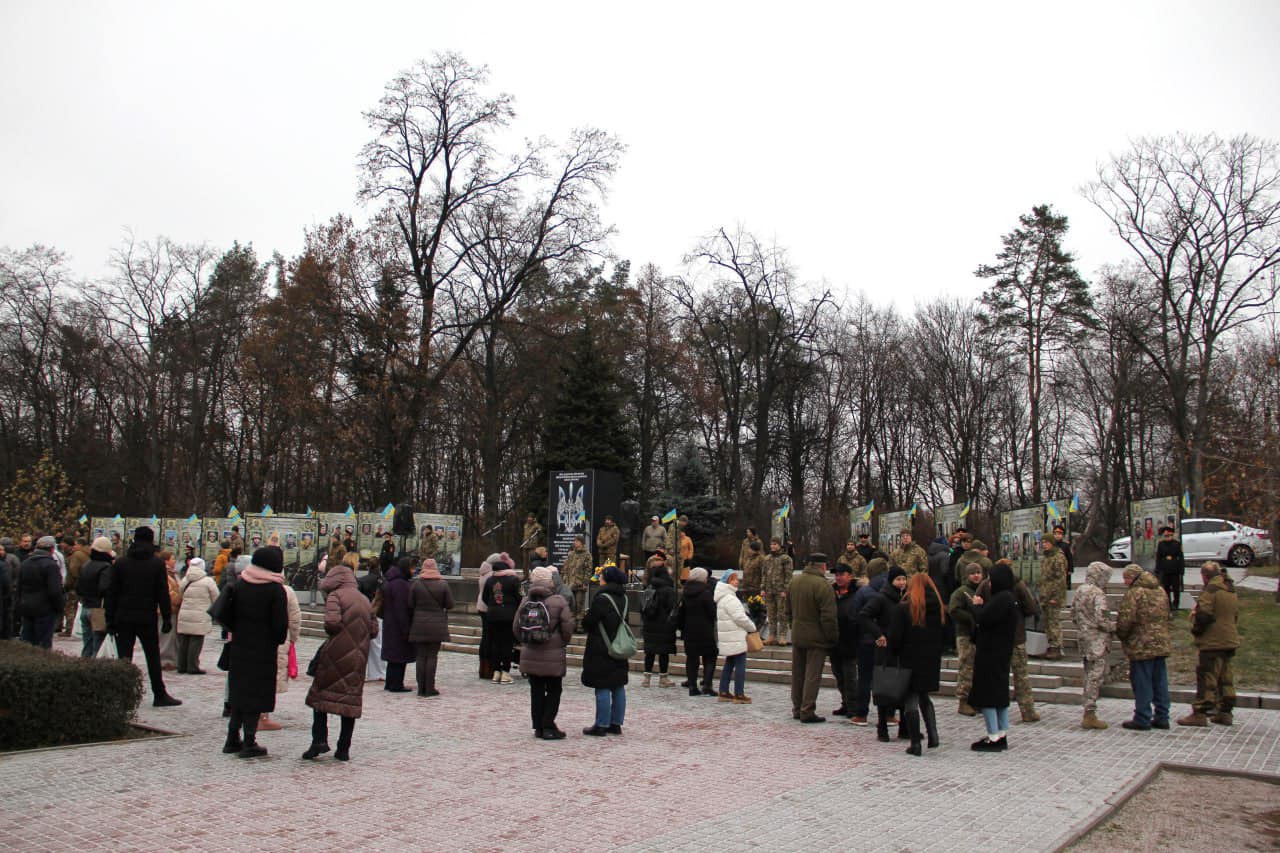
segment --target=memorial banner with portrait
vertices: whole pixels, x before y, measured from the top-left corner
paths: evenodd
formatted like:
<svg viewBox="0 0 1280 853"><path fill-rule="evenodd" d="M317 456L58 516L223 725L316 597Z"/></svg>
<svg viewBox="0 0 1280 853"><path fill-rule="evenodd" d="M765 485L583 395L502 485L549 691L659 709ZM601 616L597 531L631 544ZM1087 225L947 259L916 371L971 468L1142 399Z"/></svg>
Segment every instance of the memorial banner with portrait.
<svg viewBox="0 0 1280 853"><path fill-rule="evenodd" d="M1154 570L1156 550L1160 537L1158 532L1161 527L1168 526L1173 528L1176 536L1180 538L1179 507L1179 498L1174 496L1147 499L1131 502L1130 509L1131 560L1147 570Z"/></svg>
<svg viewBox="0 0 1280 853"><path fill-rule="evenodd" d="M1040 544L1045 534L1044 518L1045 510L1043 504L1000 513L1000 557L1011 560L1015 574L1029 584L1033 584L1038 575L1040 562Z"/></svg>
<svg viewBox="0 0 1280 853"><path fill-rule="evenodd" d="M910 509L881 514L879 520L879 530L878 547L886 554L890 554L901 544L901 531L913 527Z"/></svg>
<svg viewBox="0 0 1280 853"><path fill-rule="evenodd" d="M202 527L201 519L196 518L161 518L160 546L174 554L180 569L186 566L186 547L193 547L195 556L202 556L202 543L201 539Z"/></svg>
<svg viewBox="0 0 1280 853"><path fill-rule="evenodd" d="M854 507L850 510L850 537L856 541L858 536L865 534L870 537L873 533L874 513L874 502L865 505Z"/></svg>
<svg viewBox="0 0 1280 853"><path fill-rule="evenodd" d="M200 552L211 570L213 562L217 557L221 549L223 542L230 540L233 527L238 527L243 538L245 530L245 520L238 516L233 518L228 517L216 518L206 517L202 519L202 537L203 547ZM249 547L246 539L246 548Z"/></svg>
<svg viewBox="0 0 1280 853"><path fill-rule="evenodd" d="M933 511L934 529L934 536L943 538L949 542L951 537L957 529L964 526L964 518L962 514L966 505L964 502L935 507Z"/></svg>
<svg viewBox="0 0 1280 853"><path fill-rule="evenodd" d="M124 519L118 515L113 517L95 517L90 520L92 538L105 537L110 540L112 549L116 556L123 556L128 542L131 538L126 539L125 533L126 529Z"/></svg>

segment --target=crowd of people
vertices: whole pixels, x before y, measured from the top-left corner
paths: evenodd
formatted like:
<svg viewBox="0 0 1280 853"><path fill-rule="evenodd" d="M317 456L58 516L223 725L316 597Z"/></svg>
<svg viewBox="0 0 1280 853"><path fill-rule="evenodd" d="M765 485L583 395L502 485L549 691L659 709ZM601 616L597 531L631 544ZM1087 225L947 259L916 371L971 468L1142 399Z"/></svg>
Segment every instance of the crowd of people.
<svg viewBox="0 0 1280 853"><path fill-rule="evenodd" d="M718 577L693 566L677 581L656 538L645 562L638 621L643 641L643 687L671 688L670 661L683 644L688 694L746 705L747 654L770 645L791 647L791 716L804 724L823 723L816 706L823 670L829 661L841 700L833 715L866 727L875 704L877 739L890 742L893 724L913 757L940 745L935 706L944 653L957 654L956 712L984 718L985 733L971 748L989 753L1008 749L1010 704L1018 703L1023 723L1038 721L1027 675L1027 618L1043 620L1050 658L1062 657L1059 613L1066 604L1071 562L1062 530L1045 539L1043 569L1034 593L1006 560L991 561L986 545L963 530L923 551L904 530L898 547L886 555L863 538L851 539L833 564L823 553L811 553L799 571L777 538L766 549L754 530L748 529L737 566ZM257 731L280 727L269 716L299 669L295 645L300 632L301 608L283 573L283 553L274 540L244 556L241 543L226 542L212 570L190 554L180 574L173 554L157 549L153 530L139 526L126 552L117 556L108 538L86 542L49 536L0 539L3 633L49 649L56 630L70 634L78 611L84 658L113 653L131 661L135 644L143 647L155 707L180 705L165 687L164 671L205 676L200 661L205 637L220 625L225 642L217 666L226 673L224 710L229 725L223 751L250 758L266 754ZM621 735L625 720L630 664L639 647L632 632L627 572L607 563L591 596L583 589L580 538L565 563L567 582L539 546L529 554L527 584L508 553L494 553L482 564L475 606L482 622L479 676L499 685L513 685L513 666L529 684L531 728L538 739L564 739L557 719L573 634L585 633L581 682L595 691L596 713L584 736ZM439 698L435 671L456 599L432 557L419 560L389 549L365 561L336 540L320 563L326 639L306 668L312 679L305 701L314 713L308 760L329 753L328 716L339 717L336 760L347 760L367 681L381 676L386 691L404 693L407 665L414 662L418 697ZM1141 731L1170 728L1167 658L1172 652L1169 589L1154 575L1133 564L1122 571L1126 592L1116 613L1108 608L1109 565L1094 562L1070 603L1085 672L1082 728L1105 729L1096 709L1114 639L1121 642L1134 692L1134 712L1123 728ZM1239 644L1238 605L1232 581L1216 562L1207 562L1190 626L1199 650L1196 700L1181 726L1231 725L1235 700L1230 663Z"/></svg>

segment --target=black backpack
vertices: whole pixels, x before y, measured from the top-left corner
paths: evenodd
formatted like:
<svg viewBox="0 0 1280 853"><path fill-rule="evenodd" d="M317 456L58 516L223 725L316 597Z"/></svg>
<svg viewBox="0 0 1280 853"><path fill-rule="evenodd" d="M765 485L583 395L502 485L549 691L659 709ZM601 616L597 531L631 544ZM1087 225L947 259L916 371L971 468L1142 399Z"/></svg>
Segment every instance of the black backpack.
<svg viewBox="0 0 1280 853"><path fill-rule="evenodd" d="M531 645L539 645L548 642L551 636L551 622L549 612L544 602L540 600L526 599L517 612L518 638L522 644Z"/></svg>
<svg viewBox="0 0 1280 853"><path fill-rule="evenodd" d="M641 605L641 611L642 617L651 621L657 619L659 614L657 596L658 590L652 586L645 589L642 594Z"/></svg>

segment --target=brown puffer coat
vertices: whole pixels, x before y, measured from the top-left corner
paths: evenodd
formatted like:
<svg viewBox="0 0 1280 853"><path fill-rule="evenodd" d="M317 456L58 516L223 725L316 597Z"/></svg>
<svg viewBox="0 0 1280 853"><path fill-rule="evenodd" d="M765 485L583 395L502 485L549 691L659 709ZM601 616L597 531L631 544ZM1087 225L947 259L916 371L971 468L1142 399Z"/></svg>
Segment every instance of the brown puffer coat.
<svg viewBox="0 0 1280 853"><path fill-rule="evenodd" d="M1135 566L1125 568L1124 577L1130 584L1120 605L1116 625L1116 634L1121 639L1125 655L1132 661L1143 661L1169 656L1172 652L1172 642L1169 624L1169 603L1167 595L1154 575Z"/></svg>
<svg viewBox="0 0 1280 853"><path fill-rule="evenodd" d="M317 671L305 701L307 705L322 712L357 718L361 717L363 691L370 640L377 635L377 623L368 600L357 588L354 572L348 565L330 568L319 589L327 594L324 625L328 639L320 651Z"/></svg>

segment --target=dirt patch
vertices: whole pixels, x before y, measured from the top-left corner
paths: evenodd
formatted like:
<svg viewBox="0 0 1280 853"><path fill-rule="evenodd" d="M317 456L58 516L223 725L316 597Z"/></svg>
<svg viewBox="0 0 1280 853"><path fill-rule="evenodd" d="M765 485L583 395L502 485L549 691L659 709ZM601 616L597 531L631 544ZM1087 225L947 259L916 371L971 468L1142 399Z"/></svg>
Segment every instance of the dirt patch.
<svg viewBox="0 0 1280 853"><path fill-rule="evenodd" d="M1280 810L1276 806L1280 793L1280 783L1223 774L1192 773L1162 769L1150 782L1080 840L1066 849L1078 853L1089 852L1173 850L1280 850Z"/></svg>
<svg viewBox="0 0 1280 853"><path fill-rule="evenodd" d="M178 737L177 733L167 731L140 724L128 724L125 734L118 738L106 741L90 741L66 743L19 750L0 750L0 755L13 755L50 750L127 743L132 741L153 738Z"/></svg>

